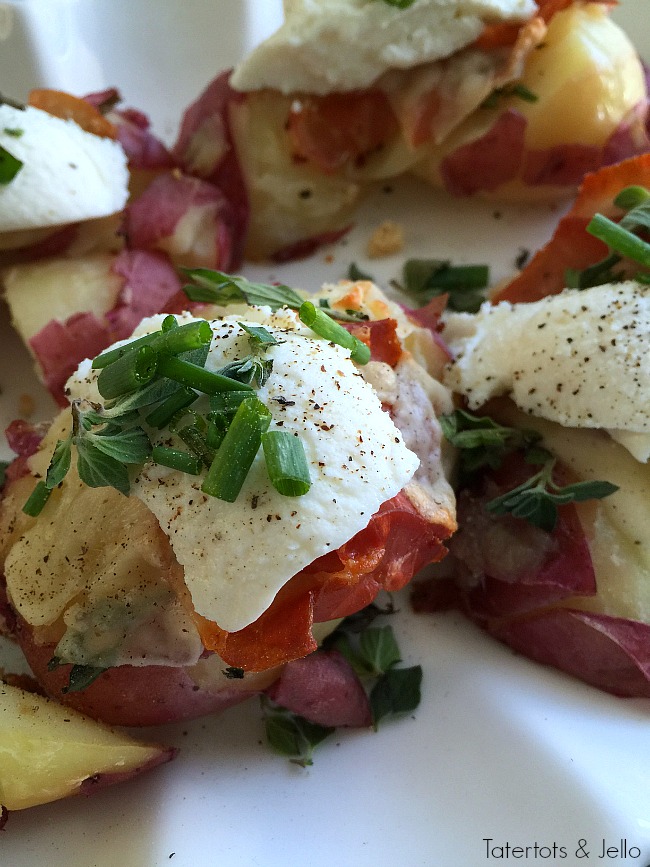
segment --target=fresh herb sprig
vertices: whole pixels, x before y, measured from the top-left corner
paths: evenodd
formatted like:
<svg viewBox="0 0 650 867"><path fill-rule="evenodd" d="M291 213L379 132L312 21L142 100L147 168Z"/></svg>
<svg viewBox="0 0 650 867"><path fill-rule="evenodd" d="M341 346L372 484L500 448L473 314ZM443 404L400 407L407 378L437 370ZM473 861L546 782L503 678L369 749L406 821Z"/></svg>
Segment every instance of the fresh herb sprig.
<svg viewBox="0 0 650 867"><path fill-rule="evenodd" d="M460 450L460 469L464 480L483 467L498 469L506 455L514 451L521 451L526 462L532 465L541 465L540 469L522 484L488 502L485 507L491 513L497 515L511 514L549 532L554 529L557 519L557 506L568 503L603 498L616 492L618 487L606 481L586 481L560 486L552 478L557 459L546 449L540 446L541 435L533 430L512 428L501 425L488 416L477 416L462 410L456 410L453 414L442 416L441 423L443 433L450 443Z"/></svg>
<svg viewBox="0 0 650 867"><path fill-rule="evenodd" d="M401 653L391 625L376 626L375 622L377 618L395 613L395 608L391 599L386 607L382 608L374 603L345 619L323 643L323 650L336 650L345 657L363 682L368 694L374 730L386 716L409 713L417 708L421 699L422 666L400 667ZM278 752L289 757L291 761L303 767L313 765L313 749L337 729L315 724L275 704L264 698L262 703L268 743Z"/></svg>
<svg viewBox="0 0 650 867"><path fill-rule="evenodd" d="M354 321L364 318L353 311L335 311L327 305L316 306L288 286L281 284L276 285L251 282L245 278L207 269L184 269L184 273L194 282L183 287L183 291L191 301L212 303L224 306L243 302L255 306L268 306L274 311L284 307L298 311L300 319L317 334L335 343L351 350L351 357L359 364L365 364L370 358L370 353L365 345L334 320Z"/></svg>
<svg viewBox="0 0 650 867"><path fill-rule="evenodd" d="M512 428L501 425L489 416L479 416L459 409L450 414L441 416L440 422L445 438L460 451L459 466L461 473L465 478L485 466L495 469L500 466L505 455L515 450L528 451L540 441L541 435L533 430Z"/></svg>
<svg viewBox="0 0 650 867"><path fill-rule="evenodd" d="M561 486L553 481L553 472L557 460L551 457L540 470L523 483L510 491L489 501L485 508L491 513L497 515L511 514L528 522L548 532L552 532L557 522L557 507L571 502L581 502L593 499L601 499L615 493L619 487L607 481L585 481Z"/></svg>

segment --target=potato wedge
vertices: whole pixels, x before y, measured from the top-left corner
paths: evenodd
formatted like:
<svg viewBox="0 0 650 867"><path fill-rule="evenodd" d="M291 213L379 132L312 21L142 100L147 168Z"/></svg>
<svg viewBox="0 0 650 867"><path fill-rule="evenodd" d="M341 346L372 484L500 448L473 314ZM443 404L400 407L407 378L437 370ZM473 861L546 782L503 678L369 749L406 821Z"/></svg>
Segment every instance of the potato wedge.
<svg viewBox="0 0 650 867"><path fill-rule="evenodd" d="M122 781L172 759L176 753L175 748L137 742L132 738L39 695L2 683L0 687L0 804L10 811L35 806L80 793L87 794L104 785Z"/></svg>

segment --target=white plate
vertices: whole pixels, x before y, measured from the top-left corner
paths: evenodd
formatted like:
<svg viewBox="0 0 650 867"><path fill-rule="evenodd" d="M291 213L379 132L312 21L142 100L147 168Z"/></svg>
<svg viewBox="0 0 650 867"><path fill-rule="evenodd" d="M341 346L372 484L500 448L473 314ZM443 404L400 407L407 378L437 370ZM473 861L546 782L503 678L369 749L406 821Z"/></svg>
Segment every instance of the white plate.
<svg viewBox="0 0 650 867"><path fill-rule="evenodd" d="M395 625L406 663L424 665L424 698L413 718L387 724L377 733L342 733L317 749L314 767L303 771L269 752L264 744L258 705L253 701L220 716L146 733L182 749L177 761L141 778L86 799L63 802L12 815L0 839L0 864L13 867L49 864L70 867L111 867L118 862L133 867L248 867L403 865L410 867L473 867L492 864L650 864L650 705L644 701L621 701L511 654L456 615L414 616L404 600ZM218 70L231 63L278 22L280 3L273 0L157 0L155 8L144 0L18 0L0 6L0 79L5 91L21 97L30 86L48 84L78 92L119 85L127 102L148 111L161 135L172 138L182 109ZM352 260L384 282L399 276L401 257L369 263L363 252L372 227L388 216L405 225L409 255L442 256L461 262L491 262L495 281L512 272L519 249L536 247L548 237L559 213L548 208L506 208L449 200L411 183L377 193L364 205L355 230L344 243L281 269L248 268L249 277L276 278L308 288L342 276ZM28 357L4 324L0 339L1 420L5 423L18 414L21 394L37 397L36 418L47 416L52 406L30 376ZM647 0L628 0L616 12L650 59ZM506 852L505 846L529 847L528 857ZM603 859L603 845L614 848Z"/></svg>

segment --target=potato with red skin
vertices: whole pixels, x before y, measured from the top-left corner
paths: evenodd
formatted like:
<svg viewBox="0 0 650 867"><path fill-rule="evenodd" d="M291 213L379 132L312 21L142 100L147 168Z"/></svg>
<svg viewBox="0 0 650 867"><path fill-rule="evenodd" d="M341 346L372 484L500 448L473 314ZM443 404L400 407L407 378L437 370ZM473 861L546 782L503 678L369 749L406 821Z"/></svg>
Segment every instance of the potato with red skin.
<svg viewBox="0 0 650 867"><path fill-rule="evenodd" d="M83 690L66 692L70 677L71 665L63 665L51 670L47 667L54 654L56 644L38 644L32 628L20 616L17 620L16 637L30 667L39 683L50 697L91 717L112 725L137 726L148 726L189 719L220 712L258 694L275 680L281 669L273 669L261 674L247 675L244 679L230 678L223 674L228 666L216 657L210 657L200 661L194 669L161 665L135 666L118 666L108 669Z"/></svg>
<svg viewBox="0 0 650 867"><path fill-rule="evenodd" d="M174 758L177 752L174 748L141 743L43 697L0 682L0 803L5 811L18 810L77 794L88 794L105 786L124 781Z"/></svg>

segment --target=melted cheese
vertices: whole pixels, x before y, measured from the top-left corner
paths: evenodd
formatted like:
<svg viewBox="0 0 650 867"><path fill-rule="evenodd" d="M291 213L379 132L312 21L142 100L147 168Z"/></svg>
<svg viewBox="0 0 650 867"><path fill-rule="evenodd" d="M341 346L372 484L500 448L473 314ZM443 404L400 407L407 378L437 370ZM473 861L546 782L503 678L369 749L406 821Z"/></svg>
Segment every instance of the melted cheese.
<svg viewBox="0 0 650 867"><path fill-rule="evenodd" d="M634 440L639 456L645 452L640 443L650 432L650 359L648 352L650 337L650 288L629 281L618 284L609 284L582 291L569 290L534 303L513 305L506 302L493 306L485 304L477 315L459 314L447 316L445 335L455 356L445 375L446 385L467 398L470 408L476 409L494 396L509 395L520 408L529 414L557 422L566 427L611 429L623 444ZM639 434L630 439L625 434Z"/></svg>
<svg viewBox="0 0 650 867"><path fill-rule="evenodd" d="M0 145L24 164L9 184L0 185L0 232L14 232L61 225L109 215L122 209L128 197L128 173L126 155L119 143L87 132L72 120L64 120L30 106L21 111L3 103L0 107Z"/></svg>
<svg viewBox="0 0 650 867"><path fill-rule="evenodd" d="M295 574L321 555L335 550L366 526L381 504L397 494L414 476L420 461L408 447L375 393L349 358L349 351L314 336L291 312L256 313L279 342L268 350L274 370L258 396L272 412L272 427L298 434L304 446L313 483L308 494L294 499L280 495L270 484L261 452L257 457L236 502L230 504L202 494L200 479L150 464L136 478L131 491L153 511L183 568L196 611L229 631L238 631L258 618L268 608L280 588ZM239 316L212 321L213 339L205 368L214 370L249 353L248 339L238 323ZM87 361L68 384L72 397L97 398L95 375ZM158 329L163 317L153 317L142 324L134 336ZM192 321L187 313L180 321Z"/></svg>
<svg viewBox="0 0 650 867"><path fill-rule="evenodd" d="M534 14L537 5L529 0L417 0L404 9L379 0L285 0L285 21L279 30L257 48L236 68L231 81L235 89L246 90L272 88L287 94L299 91L322 94L368 87L383 73L391 69L405 69L447 57L474 41L481 32L486 21L514 20L522 21Z"/></svg>

